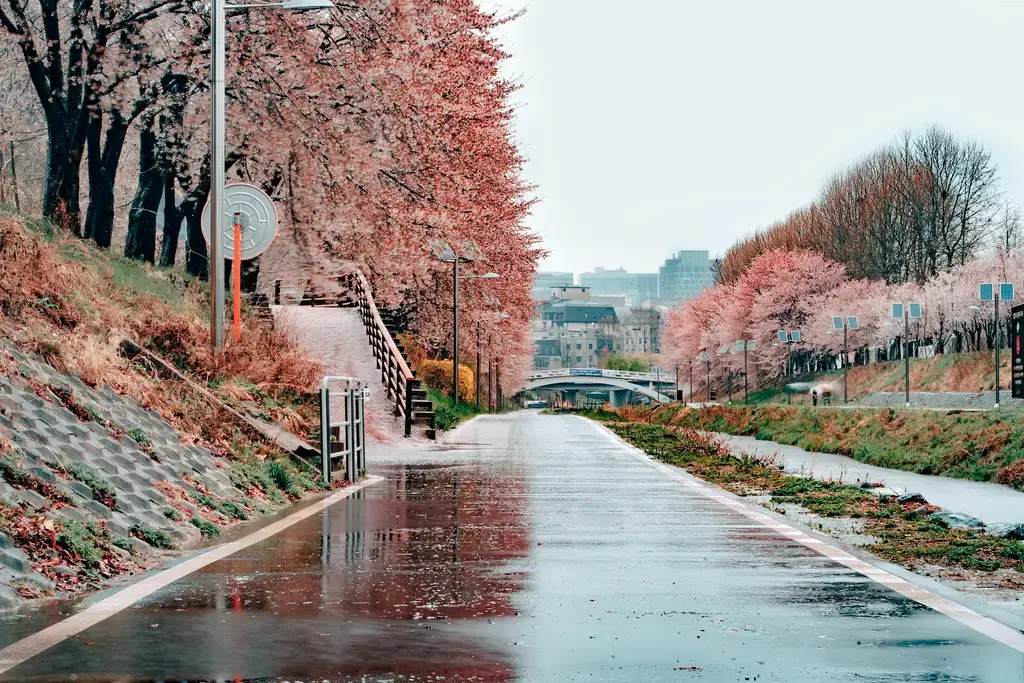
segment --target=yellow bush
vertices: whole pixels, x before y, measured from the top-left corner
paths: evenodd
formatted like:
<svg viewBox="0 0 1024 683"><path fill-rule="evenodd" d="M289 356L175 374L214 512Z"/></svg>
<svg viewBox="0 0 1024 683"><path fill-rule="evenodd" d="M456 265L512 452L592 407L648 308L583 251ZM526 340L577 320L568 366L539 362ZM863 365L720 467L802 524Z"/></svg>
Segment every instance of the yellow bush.
<svg viewBox="0 0 1024 683"><path fill-rule="evenodd" d="M427 386L447 395L451 395L453 382L453 364L451 360L424 360L419 365L417 371L417 377ZM472 368L465 364L460 363L459 372L459 395L461 400L468 403L475 399L475 377Z"/></svg>

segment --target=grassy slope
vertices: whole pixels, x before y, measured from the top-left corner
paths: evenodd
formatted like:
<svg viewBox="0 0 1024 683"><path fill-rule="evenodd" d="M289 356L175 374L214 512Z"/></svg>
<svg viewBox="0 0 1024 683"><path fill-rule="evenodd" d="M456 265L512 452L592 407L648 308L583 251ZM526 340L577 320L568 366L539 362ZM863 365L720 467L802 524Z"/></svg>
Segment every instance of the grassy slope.
<svg viewBox="0 0 1024 683"><path fill-rule="evenodd" d="M933 358L912 359L910 378L911 391L941 392L977 392L994 390L994 352L939 355ZM850 368L848 379L849 398L852 402L873 392L903 392L905 387L904 361L890 361ZM750 403L776 403L785 401L785 395L774 387L750 393ZM813 383L825 382L832 383L841 389L842 383L842 371L801 376L798 380ZM1010 361L1008 351L1001 354L1000 384L1003 389L1010 389ZM796 396L791 398L794 404L810 404L809 396ZM742 384L734 393L734 402L742 401Z"/></svg>
<svg viewBox="0 0 1024 683"><path fill-rule="evenodd" d="M315 398L309 390L320 371L318 364L306 359L294 343L254 317L245 315L243 343L230 345L224 354L213 358L207 346L208 316L205 307L209 288L177 270L152 267L102 251L47 224L0 210L0 328L5 339L92 386L104 384L156 411L180 432L185 442L196 443L230 459L230 478L248 494L237 501L218 500L201 492L198 497L171 490L209 514L208 518L188 520L207 535L216 534L217 525L267 511L320 486L314 471L238 426L214 416L214 408L195 396L179 382L165 378L146 364L126 359L118 353L121 340L128 337L159 354L233 406L245 406L311 440L317 439L318 416ZM110 558L112 540L101 526L58 523L57 536L70 562L77 558L86 563L97 552ZM34 527L46 523L41 516L0 508L0 525L33 556L47 550L29 545ZM0 374L18 375L17 367L7 355L0 352ZM171 506L186 509L182 501L172 500ZM0 431L0 452L8 447Z"/></svg>
<svg viewBox="0 0 1024 683"><path fill-rule="evenodd" d="M659 460L683 467L696 476L740 495L770 495L774 504L798 504L813 513L826 517L848 517L861 519L866 532L879 540L868 548L877 555L912 568L924 563L990 572L1000 569L1014 569L1021 574L1003 580L1005 586L1024 587L1024 542L991 537L964 530L952 530L938 520L932 520L916 504L902 505L892 500L882 500L863 489L831 482L822 482L785 475L769 465L751 457L735 458L716 440L686 428L662 425L621 421L621 416L599 411L587 416L603 421L620 436ZM610 416L619 419L607 421Z"/></svg>
<svg viewBox="0 0 1024 683"><path fill-rule="evenodd" d="M674 404L653 410L629 408L614 412L616 418L630 421L674 425L759 438L797 446L813 451L844 454L866 463L894 469L983 481L996 481L1024 490L1024 422L1014 413L967 413L881 409L860 409L856 410L775 406L685 408Z"/></svg>

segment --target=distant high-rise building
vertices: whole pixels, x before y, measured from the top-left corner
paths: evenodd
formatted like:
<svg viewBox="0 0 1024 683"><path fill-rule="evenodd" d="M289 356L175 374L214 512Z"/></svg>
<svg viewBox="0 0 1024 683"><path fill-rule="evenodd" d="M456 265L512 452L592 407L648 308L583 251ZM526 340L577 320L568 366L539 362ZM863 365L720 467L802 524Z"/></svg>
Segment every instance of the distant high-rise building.
<svg viewBox="0 0 1024 683"><path fill-rule="evenodd" d="M538 301L546 301L552 297L552 287L572 287L574 284L574 274L571 272L547 271L539 271L535 274L532 292L533 298Z"/></svg>
<svg viewBox="0 0 1024 683"><path fill-rule="evenodd" d="M592 295L626 295L629 305L639 305L650 299L657 299L659 295L659 279L657 273L629 273L624 268L614 269L607 269L597 266L594 271L580 274L580 284L591 287Z"/></svg>
<svg viewBox="0 0 1024 683"><path fill-rule="evenodd" d="M700 295L704 290L714 285L715 279L709 252L705 250L682 250L668 258L659 269L659 287L661 299L681 301Z"/></svg>

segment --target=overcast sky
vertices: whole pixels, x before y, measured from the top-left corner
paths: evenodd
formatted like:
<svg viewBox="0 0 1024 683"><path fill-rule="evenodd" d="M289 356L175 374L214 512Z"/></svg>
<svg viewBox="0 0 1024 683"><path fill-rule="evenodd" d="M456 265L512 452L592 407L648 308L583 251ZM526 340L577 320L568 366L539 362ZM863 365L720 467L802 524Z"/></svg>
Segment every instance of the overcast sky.
<svg viewBox="0 0 1024 683"><path fill-rule="evenodd" d="M579 272L602 266L652 272L672 251L705 248L718 255L741 236L777 220L814 199L828 177L908 128L920 130L934 123L983 142L994 154L1008 198L1024 202L1024 0L493 0L486 5L528 11L504 31L504 44L513 55L508 72L518 80L516 134L540 201L530 222L551 254L541 268Z"/></svg>

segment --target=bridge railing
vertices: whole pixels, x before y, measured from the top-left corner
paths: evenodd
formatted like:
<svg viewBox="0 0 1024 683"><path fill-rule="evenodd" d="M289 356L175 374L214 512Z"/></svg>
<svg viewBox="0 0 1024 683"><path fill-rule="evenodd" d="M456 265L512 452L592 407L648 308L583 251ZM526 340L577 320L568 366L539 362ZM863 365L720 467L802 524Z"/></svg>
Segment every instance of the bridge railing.
<svg viewBox="0 0 1024 683"><path fill-rule="evenodd" d="M664 373L645 373L594 368L563 368L554 370L536 371L530 373L528 377L532 379L538 379L554 377L563 377L576 376L607 377L639 382L649 382L674 383L674 377Z"/></svg>

